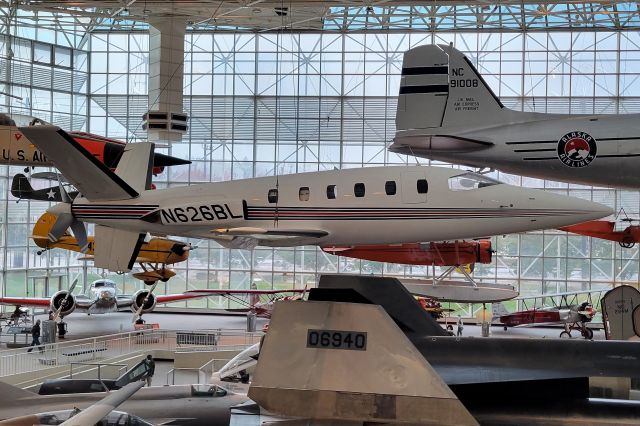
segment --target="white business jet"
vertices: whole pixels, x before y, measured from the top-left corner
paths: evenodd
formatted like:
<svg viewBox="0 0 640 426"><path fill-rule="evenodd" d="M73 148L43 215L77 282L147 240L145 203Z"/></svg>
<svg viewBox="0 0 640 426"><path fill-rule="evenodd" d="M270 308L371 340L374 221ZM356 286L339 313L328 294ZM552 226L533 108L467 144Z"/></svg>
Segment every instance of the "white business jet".
<svg viewBox="0 0 640 426"><path fill-rule="evenodd" d="M48 210L59 217L48 235L51 240L59 239L70 226L82 247L84 222L95 223L95 266L115 271L129 271L146 233L213 239L228 247L251 248L260 245L266 246L391 244L466 239L564 226L607 216L612 212L608 207L588 201L536 190L510 186L481 175L448 168L409 166L335 170L147 190L154 149L151 143L128 144L115 172L105 166L62 130L53 126L31 126L20 130L46 154L69 182L76 186L81 195L71 201L54 205Z"/></svg>

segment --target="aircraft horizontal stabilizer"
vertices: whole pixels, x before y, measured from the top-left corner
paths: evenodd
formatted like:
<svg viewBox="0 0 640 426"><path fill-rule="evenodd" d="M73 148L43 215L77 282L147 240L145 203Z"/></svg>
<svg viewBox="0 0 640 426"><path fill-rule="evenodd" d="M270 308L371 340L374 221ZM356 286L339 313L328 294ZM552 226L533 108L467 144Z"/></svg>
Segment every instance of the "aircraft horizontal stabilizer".
<svg viewBox="0 0 640 426"><path fill-rule="evenodd" d="M113 172L68 134L57 126L43 125L39 126L20 127L20 131L40 149L54 164L65 177L72 184L90 201L120 200L133 198L139 196L138 192L120 177Z"/></svg>
<svg viewBox="0 0 640 426"><path fill-rule="evenodd" d="M95 238L94 261L95 266L99 268L104 268L114 272L127 272L131 270L146 236L146 234L111 228L100 225L95 225Z"/></svg>

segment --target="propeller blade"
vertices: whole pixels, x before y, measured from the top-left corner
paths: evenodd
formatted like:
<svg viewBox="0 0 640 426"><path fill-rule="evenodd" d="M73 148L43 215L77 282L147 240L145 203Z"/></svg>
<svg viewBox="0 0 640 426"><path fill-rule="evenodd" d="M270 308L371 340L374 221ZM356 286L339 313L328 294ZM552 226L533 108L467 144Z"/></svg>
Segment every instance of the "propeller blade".
<svg viewBox="0 0 640 426"><path fill-rule="evenodd" d="M77 220L73 220L71 224L71 228L76 239L76 241L82 253L86 254L88 250L88 240L86 228L83 222Z"/></svg>
<svg viewBox="0 0 640 426"><path fill-rule="evenodd" d="M53 319L54 321L58 319L62 310L71 296L73 291L78 283L78 279L76 278L72 283L72 284L69 289L67 294L63 300L59 307L54 314Z"/></svg>
<svg viewBox="0 0 640 426"><path fill-rule="evenodd" d="M132 324L136 324L134 323L141 317L142 311L150 296L153 292L158 284L159 281L156 281L151 287L149 291L143 300L139 308L134 314L132 320Z"/></svg>
<svg viewBox="0 0 640 426"><path fill-rule="evenodd" d="M55 242L59 240L63 236L67 229L71 226L74 221L73 216L69 213L62 213L58 215L58 216L56 221L50 231L48 235L50 241Z"/></svg>

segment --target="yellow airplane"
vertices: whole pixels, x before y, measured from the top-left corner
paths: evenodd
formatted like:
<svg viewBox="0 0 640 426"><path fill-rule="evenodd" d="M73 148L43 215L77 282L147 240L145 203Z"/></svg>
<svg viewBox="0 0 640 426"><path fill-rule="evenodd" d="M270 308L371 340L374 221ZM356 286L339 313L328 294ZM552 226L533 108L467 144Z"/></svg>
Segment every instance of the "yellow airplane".
<svg viewBox="0 0 640 426"><path fill-rule="evenodd" d="M149 241L142 244L135 260L144 271L132 274L136 278L150 285L155 283L159 280L165 282L175 275L174 271L166 268L166 265L182 262L188 259L191 245L178 241L165 238L152 237ZM77 252L82 252L75 237L67 231L62 237L55 242L49 241L48 235L57 219L55 215L45 212L38 220L33 229L32 238L36 245L42 249L38 254L53 248L60 248ZM93 259L95 238L91 236L88 239L87 259Z"/></svg>

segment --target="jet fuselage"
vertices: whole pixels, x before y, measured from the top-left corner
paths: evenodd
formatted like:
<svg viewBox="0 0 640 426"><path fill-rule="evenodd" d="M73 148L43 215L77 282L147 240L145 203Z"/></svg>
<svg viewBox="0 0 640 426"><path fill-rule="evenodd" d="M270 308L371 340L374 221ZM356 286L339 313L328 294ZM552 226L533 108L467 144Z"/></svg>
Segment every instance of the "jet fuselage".
<svg viewBox="0 0 640 426"><path fill-rule="evenodd" d="M387 244L465 239L558 227L602 217L612 213L609 208L592 202L553 193L506 185L482 176L448 168L408 166L404 167L383 167L316 172L169 188L142 192L139 197L124 201L92 202L82 198L76 199L70 209L75 219L116 228L159 235L179 235L189 237L222 239L246 234L259 239L261 234L269 236L259 244L269 246ZM69 211L69 205L59 204L49 210L54 213ZM290 239L292 233L299 237Z"/></svg>

